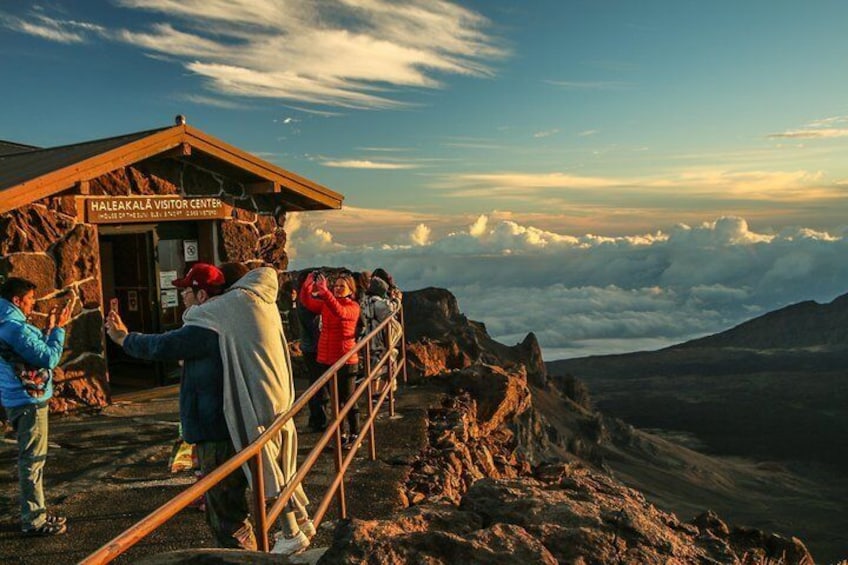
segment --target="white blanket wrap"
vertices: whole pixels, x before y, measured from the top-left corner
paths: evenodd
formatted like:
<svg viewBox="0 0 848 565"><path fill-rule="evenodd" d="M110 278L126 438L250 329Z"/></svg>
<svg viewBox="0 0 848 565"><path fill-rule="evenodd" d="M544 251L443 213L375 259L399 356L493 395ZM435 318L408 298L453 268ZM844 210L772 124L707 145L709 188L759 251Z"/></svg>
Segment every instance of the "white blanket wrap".
<svg viewBox="0 0 848 565"><path fill-rule="evenodd" d="M289 352L276 303L278 285L276 272L269 268L259 268L249 272L223 295L186 310L183 323L213 330L218 333L224 370L224 414L235 450L240 450L259 436L277 416L292 407L295 396ZM297 435L294 422L290 420L277 438L267 443L263 453L264 485L267 499L277 497L297 471ZM303 507L309 502L299 486L292 499L293 507ZM251 485L254 479L246 465L245 470Z"/></svg>

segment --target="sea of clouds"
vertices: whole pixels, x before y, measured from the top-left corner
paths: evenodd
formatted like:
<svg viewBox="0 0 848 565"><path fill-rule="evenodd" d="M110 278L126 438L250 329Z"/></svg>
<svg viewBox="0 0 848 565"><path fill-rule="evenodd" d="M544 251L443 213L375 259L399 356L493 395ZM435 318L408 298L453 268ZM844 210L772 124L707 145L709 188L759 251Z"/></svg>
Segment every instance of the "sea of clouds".
<svg viewBox="0 0 848 565"><path fill-rule="evenodd" d="M845 228L834 234L796 227L771 234L754 233L743 218L725 217L696 226L679 225L665 232L617 237L563 235L506 220L491 221L484 215L466 227L439 238L432 238L428 226L421 224L407 236L408 243L347 245L336 241L327 229L308 224L305 216L288 220L289 244L293 270L322 265L372 270L380 265L392 273L401 289L412 290L430 286L448 288L457 298L461 309L469 318L484 322L491 336L507 344L519 343L530 331L536 332L546 360L661 348L693 338L716 333L774 309L805 300L828 302L848 291L848 242Z"/></svg>

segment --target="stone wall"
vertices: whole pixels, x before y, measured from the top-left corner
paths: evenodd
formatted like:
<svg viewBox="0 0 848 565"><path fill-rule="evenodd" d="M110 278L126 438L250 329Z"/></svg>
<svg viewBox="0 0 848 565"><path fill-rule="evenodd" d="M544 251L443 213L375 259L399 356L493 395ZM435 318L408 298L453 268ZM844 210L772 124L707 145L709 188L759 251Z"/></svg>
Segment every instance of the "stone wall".
<svg viewBox="0 0 848 565"><path fill-rule="evenodd" d="M51 411L61 412L88 407L102 407L109 402L106 361L104 356L103 311L97 226L79 223L76 198L69 191L0 215L0 277L17 276L36 282L38 299L32 319L35 325L43 327L50 308L71 298L75 300L73 318L67 329L66 348L56 375L56 393L50 404ZM232 219L218 221L219 255L222 261L240 261L255 265L270 265L282 271L287 267L285 213L281 208L271 209L267 199L250 195L245 187L214 174L182 165L155 162L150 165L118 169L89 182L89 190L91 195L207 195L220 197L234 206Z"/></svg>
<svg viewBox="0 0 848 565"><path fill-rule="evenodd" d="M69 300L73 301L72 319L67 328L65 350L55 374L55 394L50 403L51 411L62 412L81 407L97 407L105 405L108 399L105 359L103 355L103 323L97 227L78 223L75 198L68 195L60 195L31 204L0 216L0 275L23 277L37 284L36 294L38 298L30 322L43 329L47 320L47 314L53 306L60 306Z"/></svg>

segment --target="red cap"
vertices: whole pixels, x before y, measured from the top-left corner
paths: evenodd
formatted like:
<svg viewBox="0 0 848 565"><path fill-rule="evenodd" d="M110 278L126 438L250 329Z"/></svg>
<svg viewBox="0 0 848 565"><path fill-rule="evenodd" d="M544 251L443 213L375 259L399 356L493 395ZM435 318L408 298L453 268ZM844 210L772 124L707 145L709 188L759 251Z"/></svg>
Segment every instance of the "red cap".
<svg viewBox="0 0 848 565"><path fill-rule="evenodd" d="M212 289L216 290L224 285L225 279L221 270L212 265L204 263L196 263L186 274L183 278L171 281L173 285L178 288L191 288L207 290L207 292Z"/></svg>

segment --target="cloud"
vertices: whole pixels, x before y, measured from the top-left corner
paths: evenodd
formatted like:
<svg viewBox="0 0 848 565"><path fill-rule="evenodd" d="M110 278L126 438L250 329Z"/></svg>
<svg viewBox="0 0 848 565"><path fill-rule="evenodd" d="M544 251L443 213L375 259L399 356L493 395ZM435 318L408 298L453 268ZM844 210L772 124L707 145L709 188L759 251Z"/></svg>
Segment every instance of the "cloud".
<svg viewBox="0 0 848 565"><path fill-rule="evenodd" d="M632 88L634 85L630 83L617 81L571 81L549 80L543 80L544 83L566 90L581 91L605 91L624 90Z"/></svg>
<svg viewBox="0 0 848 565"><path fill-rule="evenodd" d="M249 106L230 100L209 96L193 94L184 94L179 96L179 99L182 100L193 103L218 108L240 110L249 109Z"/></svg>
<svg viewBox="0 0 848 565"><path fill-rule="evenodd" d="M577 135L581 137L585 137L595 135L599 133L599 130L591 129L589 130L585 130L578 133Z"/></svg>
<svg viewBox="0 0 848 565"><path fill-rule="evenodd" d="M330 0L318 3L307 0L115 0L121 8L149 12L161 20L151 25L108 30L94 24L50 19L33 11L25 18L5 18L4 26L54 41L77 43L85 40L85 32L94 32L106 39L133 45L152 55L179 61L184 68L206 80L207 87L218 95L276 99L334 107L362 109L400 108L412 105L402 99L405 89L442 89L442 75L485 77L494 76L493 64L509 55L509 50L489 32L490 22L477 12L447 1L412 0L402 3L385 0Z"/></svg>
<svg viewBox="0 0 848 565"><path fill-rule="evenodd" d="M51 41L68 44L83 43L87 41L90 34L101 34L105 31L102 27L92 23L72 20L55 19L42 14L33 14L32 18L26 19L0 14L0 23L9 29Z"/></svg>
<svg viewBox="0 0 848 565"><path fill-rule="evenodd" d="M775 133L767 135L767 138L774 139L786 138L791 139L823 139L848 137L848 128L834 127L843 124L848 124L848 116L835 116L812 121L801 128L789 130L781 133Z"/></svg>
<svg viewBox="0 0 848 565"><path fill-rule="evenodd" d="M478 173L462 174L455 177L458 184L477 186L481 184L492 187L515 188L521 189L528 188L598 188L616 186L621 186L625 181L610 178L578 176L559 172L543 173L518 173L506 172L502 173Z"/></svg>
<svg viewBox="0 0 848 565"><path fill-rule="evenodd" d="M533 135L534 138L542 138L549 137L558 133L559 133L559 129L554 128L549 130L535 132Z"/></svg>
<svg viewBox="0 0 848 565"><path fill-rule="evenodd" d="M424 224L419 224L413 231L410 236L411 241L414 245L423 246L430 244L431 228Z"/></svg>
<svg viewBox="0 0 848 565"><path fill-rule="evenodd" d="M394 170L413 169L418 167L418 165L411 163L387 162L379 162L368 160L352 160L327 160L322 162L323 165L328 167L377 170Z"/></svg>
<svg viewBox="0 0 848 565"><path fill-rule="evenodd" d="M845 188L826 179L821 171L796 170L792 171L749 170L745 171L716 168L682 169L651 176L625 177L578 175L561 172L473 172L441 177L431 183L431 188L441 190L447 197L464 198L486 198L513 201L523 199L536 205L548 205L563 204L596 207L614 206L620 208L628 203L644 208L669 209L699 208L703 210L716 205L720 208L734 201L749 206L753 201L767 202L771 204L796 202L809 204L817 201L842 200L845 196Z"/></svg>
<svg viewBox="0 0 848 565"><path fill-rule="evenodd" d="M848 129L807 129L805 130L790 130L782 133L770 134L767 136L771 138L813 139L848 137Z"/></svg>
<svg viewBox="0 0 848 565"><path fill-rule="evenodd" d="M284 105L284 106L297 111L318 116L327 118L332 117L336 117L343 116L345 113L324 110L320 110L311 108L307 108L291 105Z"/></svg>
<svg viewBox="0 0 848 565"><path fill-rule="evenodd" d="M312 228L314 214L300 216L304 224L289 239L299 252L292 268L329 264L359 269L387 268L406 290L432 286L448 288L458 297L462 311L471 318L483 322L494 337L509 344L520 342L529 330L536 332L547 358L658 348L730 328L754 316L802 300L828 301L847 291L848 264L840 259L848 252L847 227L835 234L807 228L787 228L777 233L761 233L752 229L744 218L724 217L691 225L680 224L670 229L618 236L561 233L508 219L515 214L504 212L470 218L464 227L436 235L428 221L417 222L406 237L382 238L380 243L342 243L330 235L331 220Z"/></svg>

